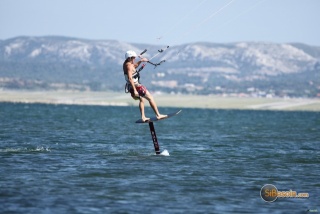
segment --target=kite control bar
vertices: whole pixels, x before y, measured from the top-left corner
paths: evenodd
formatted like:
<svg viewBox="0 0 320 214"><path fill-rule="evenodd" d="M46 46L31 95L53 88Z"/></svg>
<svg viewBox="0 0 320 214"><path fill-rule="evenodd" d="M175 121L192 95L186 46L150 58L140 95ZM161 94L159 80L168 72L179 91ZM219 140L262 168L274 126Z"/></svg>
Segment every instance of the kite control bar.
<svg viewBox="0 0 320 214"><path fill-rule="evenodd" d="M145 64L144 64L137 70L138 74L145 66ZM146 48L145 50L141 52L139 56L144 54L147 50Z"/></svg>
<svg viewBox="0 0 320 214"><path fill-rule="evenodd" d="M155 66L155 68L159 65L160 65L164 62L166 61L164 60L160 61L159 63L155 63L148 61L146 62L148 63ZM137 72L139 73L145 66L145 64L143 64L138 70ZM148 50L146 49L139 54L142 55ZM157 51L159 52L160 53L161 53L165 50L162 49ZM169 48L169 47L170 46L166 47Z"/></svg>
<svg viewBox="0 0 320 214"><path fill-rule="evenodd" d="M146 48L144 51L139 54L142 55L148 50Z"/></svg>

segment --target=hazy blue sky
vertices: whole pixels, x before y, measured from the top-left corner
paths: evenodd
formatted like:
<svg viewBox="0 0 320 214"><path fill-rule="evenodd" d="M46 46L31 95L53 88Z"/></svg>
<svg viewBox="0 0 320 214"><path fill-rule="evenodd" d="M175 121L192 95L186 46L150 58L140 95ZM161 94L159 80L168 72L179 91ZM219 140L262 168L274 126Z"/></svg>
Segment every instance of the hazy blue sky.
<svg viewBox="0 0 320 214"><path fill-rule="evenodd" d="M172 45L205 41L219 43L245 41L261 41L281 43L298 42L320 46L320 0L213 0L141 0L137 1L119 0L0 0L0 39L6 39L22 35L31 36L57 35L91 39L112 39L127 42ZM162 35L162 39L156 39Z"/></svg>

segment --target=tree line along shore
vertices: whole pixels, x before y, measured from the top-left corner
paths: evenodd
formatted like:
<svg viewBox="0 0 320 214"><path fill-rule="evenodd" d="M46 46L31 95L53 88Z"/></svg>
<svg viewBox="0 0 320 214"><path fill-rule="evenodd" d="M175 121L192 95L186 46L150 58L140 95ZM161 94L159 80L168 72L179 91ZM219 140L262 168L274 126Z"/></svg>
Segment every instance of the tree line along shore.
<svg viewBox="0 0 320 214"><path fill-rule="evenodd" d="M212 95L197 95L173 94L155 93L154 96L159 107L195 108L220 109L231 109L254 110L274 110L297 111L320 111L320 99L316 98L312 99L308 98L263 98L241 97L228 97ZM132 99L129 94L118 92L99 92L59 91L8 91L4 90L0 92L0 102L21 103L63 104L76 105L91 105L114 106L131 106L138 105L138 102Z"/></svg>

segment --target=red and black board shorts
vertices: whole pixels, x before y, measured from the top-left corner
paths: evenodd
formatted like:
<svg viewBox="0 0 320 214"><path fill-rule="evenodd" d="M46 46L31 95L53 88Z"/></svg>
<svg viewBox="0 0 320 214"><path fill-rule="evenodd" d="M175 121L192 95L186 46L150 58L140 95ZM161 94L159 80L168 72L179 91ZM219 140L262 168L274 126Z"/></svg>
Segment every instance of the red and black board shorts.
<svg viewBox="0 0 320 214"><path fill-rule="evenodd" d="M146 87L142 85L138 85L140 86L136 86L136 89L139 95L139 96L144 97L146 95L147 91ZM132 98L136 99L134 98L136 98L134 94L134 91L132 87L131 86L129 90L130 91Z"/></svg>

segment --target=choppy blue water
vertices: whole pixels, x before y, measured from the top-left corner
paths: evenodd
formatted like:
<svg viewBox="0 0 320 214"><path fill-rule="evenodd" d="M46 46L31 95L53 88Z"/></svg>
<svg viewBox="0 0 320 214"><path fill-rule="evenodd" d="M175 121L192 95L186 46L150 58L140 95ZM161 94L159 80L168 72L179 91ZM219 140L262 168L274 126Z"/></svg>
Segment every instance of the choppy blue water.
<svg viewBox="0 0 320 214"><path fill-rule="evenodd" d="M172 118L155 123L160 149L169 151L170 156L155 156L148 124L134 124L135 120L139 119L139 111L137 107L115 107L19 104L0 103L0 213L163 213L306 213L308 209L320 211L320 112L246 111L226 110L184 109L180 114ZM273 184L280 190L293 190L299 193L309 193L309 198L279 198L273 203L263 201L260 196L260 190L264 184ZM164 113L174 112L176 108L159 108ZM153 116L148 108L148 115Z"/></svg>

